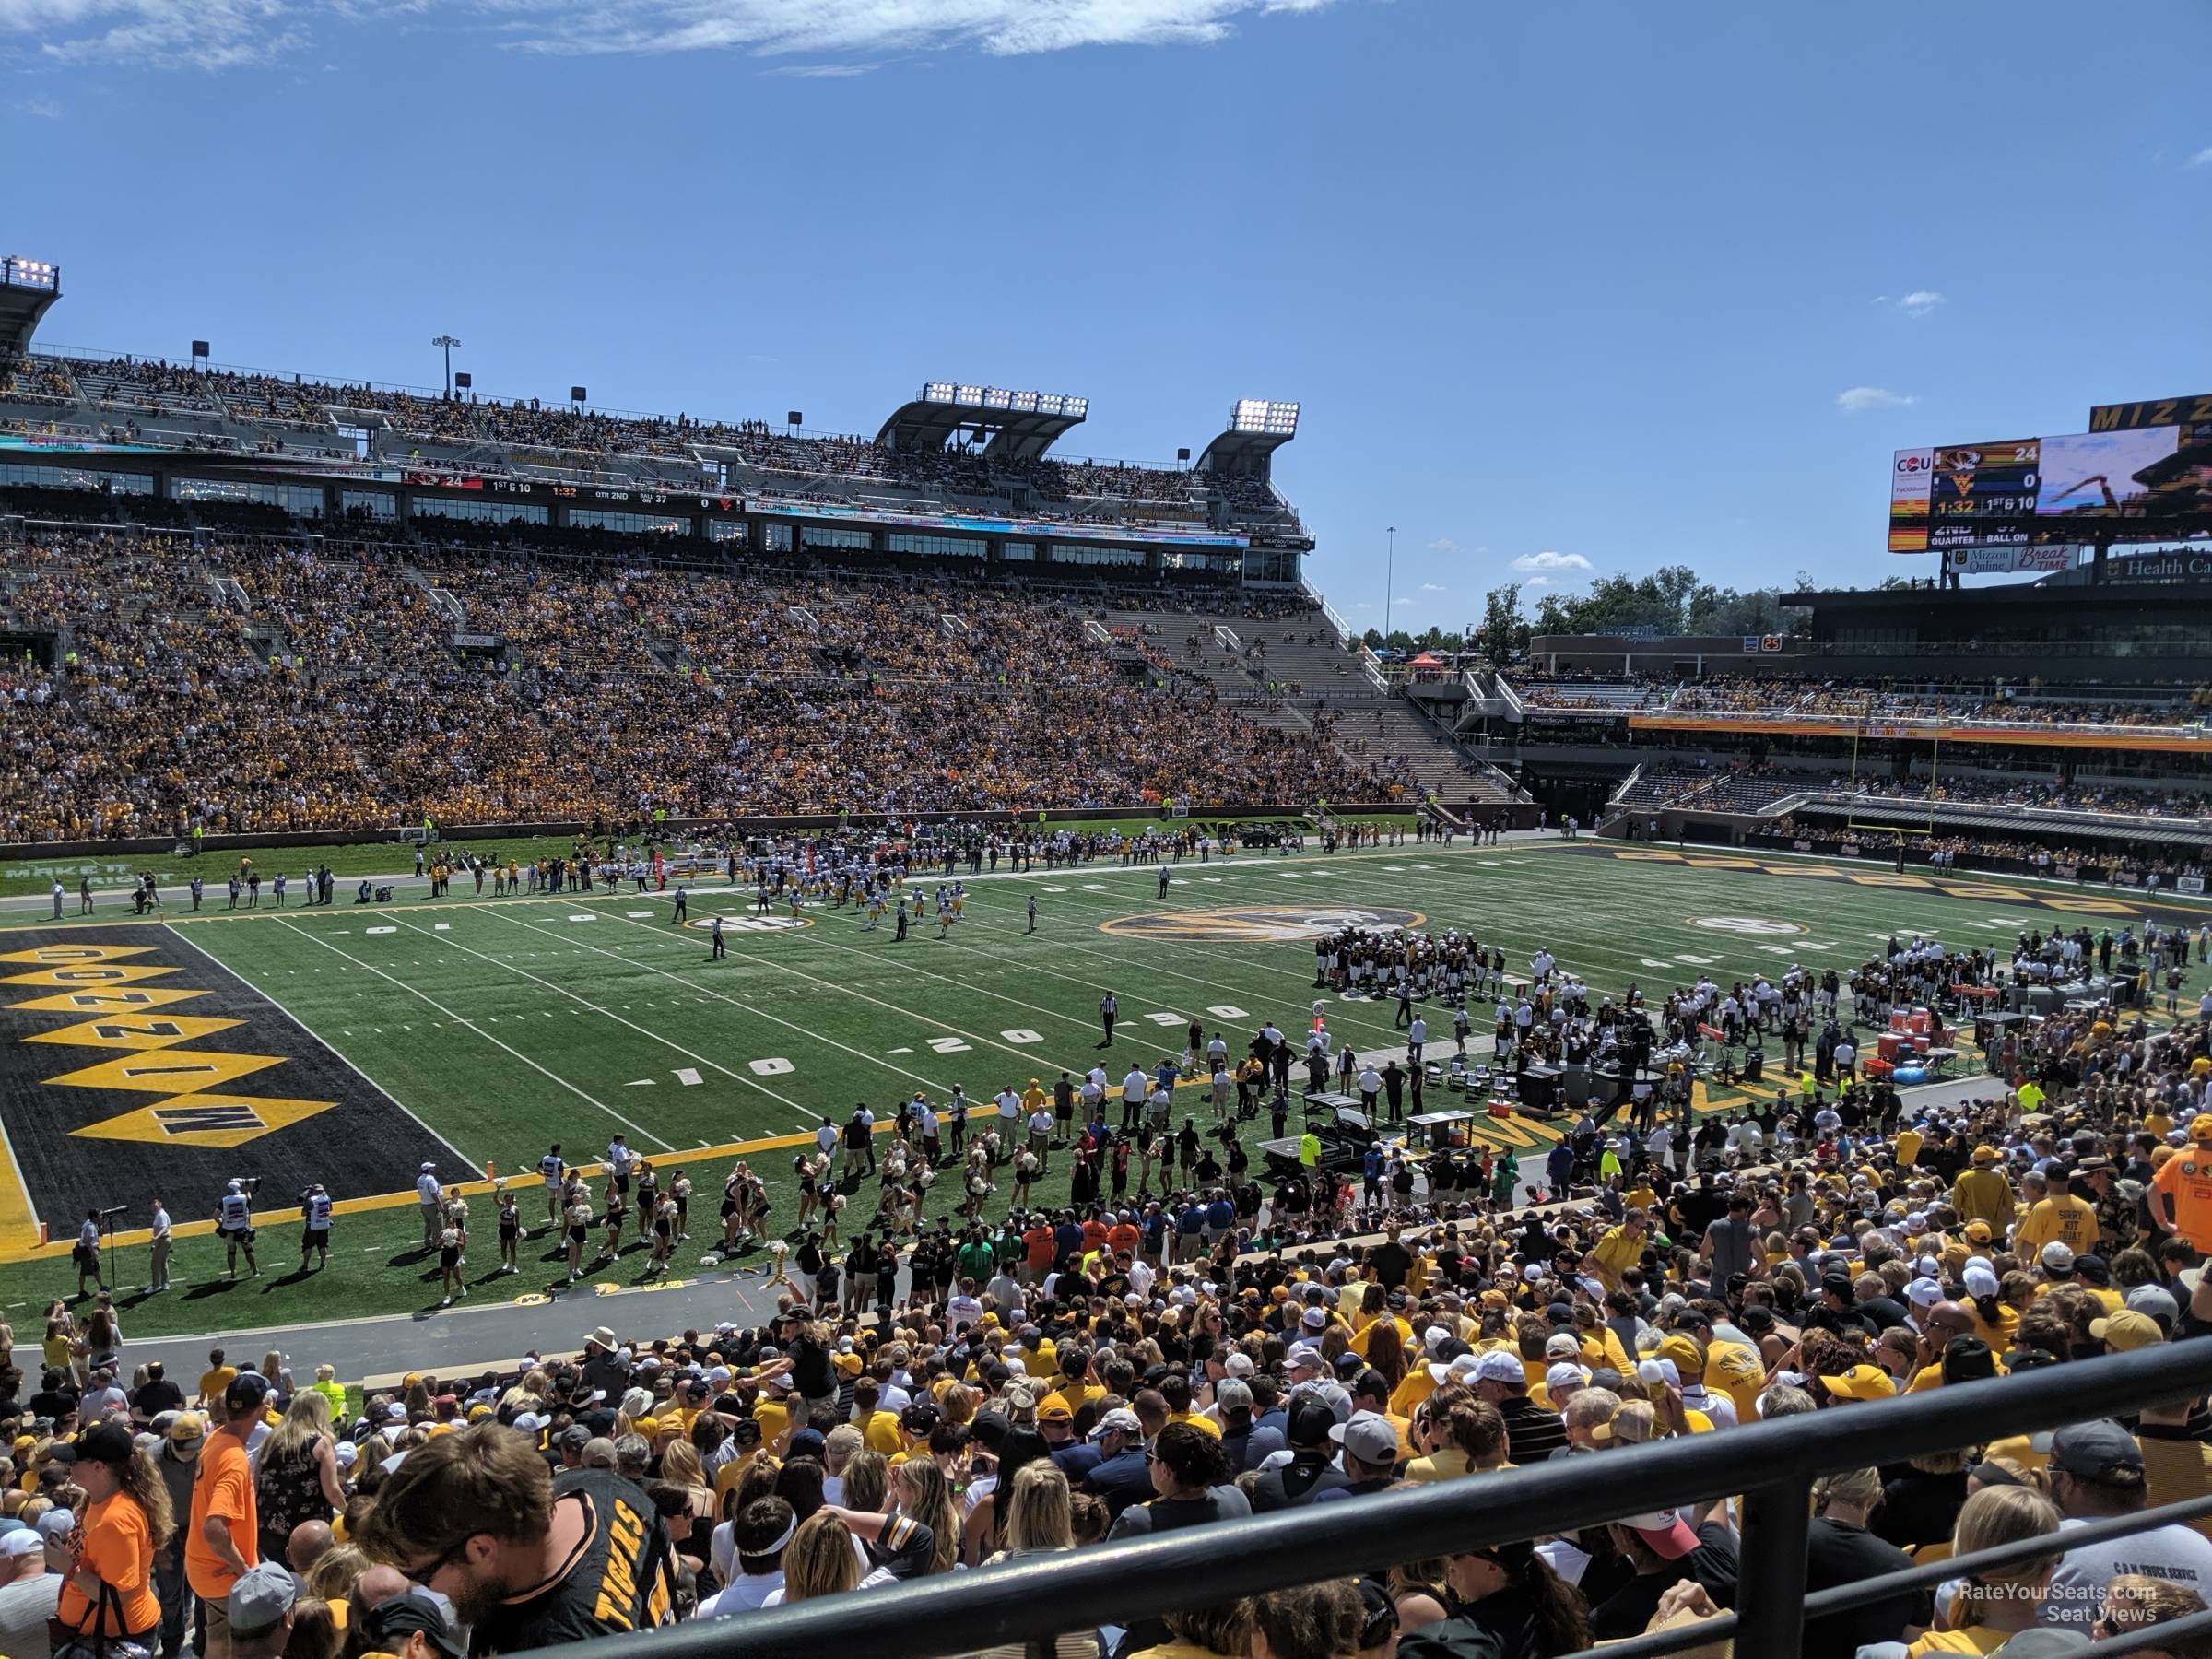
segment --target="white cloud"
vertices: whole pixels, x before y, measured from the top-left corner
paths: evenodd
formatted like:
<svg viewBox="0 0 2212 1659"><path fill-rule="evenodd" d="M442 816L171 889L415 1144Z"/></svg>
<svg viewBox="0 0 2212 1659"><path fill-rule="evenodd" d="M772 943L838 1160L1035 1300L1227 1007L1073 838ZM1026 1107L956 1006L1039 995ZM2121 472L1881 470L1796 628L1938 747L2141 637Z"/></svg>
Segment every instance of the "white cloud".
<svg viewBox="0 0 2212 1659"><path fill-rule="evenodd" d="M1426 544L1428 550L1448 554L1461 551L1459 545L1449 537L1439 537Z"/></svg>
<svg viewBox="0 0 2212 1659"><path fill-rule="evenodd" d="M1448 591L1442 584L1430 583L1422 583L1418 591L1426 593L1443 593Z"/></svg>
<svg viewBox="0 0 2212 1659"><path fill-rule="evenodd" d="M26 116L57 121L62 119L65 113L64 107L57 101L48 98L40 97L18 102L14 106L18 112Z"/></svg>
<svg viewBox="0 0 2212 1659"><path fill-rule="evenodd" d="M0 0L0 34L36 37L47 56L65 62L140 62L217 70L265 62L300 46L307 38L296 0Z"/></svg>
<svg viewBox="0 0 2212 1659"><path fill-rule="evenodd" d="M1401 597L1392 600L1393 608L1410 607L1415 602L1409 597Z"/></svg>
<svg viewBox="0 0 2212 1659"><path fill-rule="evenodd" d="M778 66L763 72L770 75L794 78L846 78L865 76L882 66L876 63L851 64L831 62L826 63Z"/></svg>
<svg viewBox="0 0 2212 1659"><path fill-rule="evenodd" d="M1516 558L1512 562L1512 568L1517 571L1533 572L1584 571L1593 568L1590 559L1583 555L1547 550Z"/></svg>
<svg viewBox="0 0 2212 1659"><path fill-rule="evenodd" d="M1531 578L1520 584L1524 590L1546 589L1560 585L1555 578L1538 575Z"/></svg>
<svg viewBox="0 0 2212 1659"><path fill-rule="evenodd" d="M481 33L512 48L575 54L724 51L767 57L800 53L865 57L895 51L976 50L990 55L1018 55L1101 45L1193 45L1220 41L1248 18L1319 11L1339 0L0 0L0 36L35 41L48 56L67 62L140 63L218 69L265 62L306 44L316 26L332 20L379 24L400 11ZM827 64L795 73L837 76L865 70Z"/></svg>
<svg viewBox="0 0 2212 1659"><path fill-rule="evenodd" d="M2194 154L2185 164L2191 167L2198 167L2212 166L2212 147L2206 147Z"/></svg>
<svg viewBox="0 0 2212 1659"><path fill-rule="evenodd" d="M1850 388L1837 395L1835 401L1837 408L1847 414L1855 414L1876 409L1908 406L1917 403L1917 396L1899 393L1881 387L1861 385Z"/></svg>
<svg viewBox="0 0 2212 1659"><path fill-rule="evenodd" d="M1921 289L1908 293L1898 301L1899 309L1911 317L1924 317L1946 302L1946 297L1938 291Z"/></svg>

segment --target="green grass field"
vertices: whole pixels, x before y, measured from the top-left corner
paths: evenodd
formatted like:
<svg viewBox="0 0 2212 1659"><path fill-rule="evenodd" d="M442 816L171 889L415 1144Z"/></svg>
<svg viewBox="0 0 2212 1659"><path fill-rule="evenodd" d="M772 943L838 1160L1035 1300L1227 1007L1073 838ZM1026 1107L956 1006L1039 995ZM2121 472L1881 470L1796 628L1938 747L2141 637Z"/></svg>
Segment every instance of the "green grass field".
<svg viewBox="0 0 2212 1659"><path fill-rule="evenodd" d="M1955 947L2008 943L2021 927L2138 919L2139 907L2111 895L1605 844L1438 849L1404 848L1171 865L1164 900L1156 868L1112 865L971 880L966 915L942 941L931 923L898 944L849 911L809 911L803 926L728 933L728 960L712 963L704 933L669 924L669 895L601 892L522 899L430 898L411 881L391 905L229 912L218 908L154 926L17 926L0 936L13 964L63 961L88 946L124 953L90 971L146 971L112 989L68 993L108 1022L26 1008L88 970L17 969L4 1032L18 1076L0 1097L29 1201L64 1240L80 1214L53 1198L55 1185L135 1206L122 1225L142 1225L151 1187L162 1187L179 1225L206 1218L225 1174L264 1173L263 1277L227 1287L211 1238L179 1239L170 1293L134 1301L128 1326L144 1335L416 1310L437 1299L424 1280L415 1203L341 1213L329 1270L300 1278L289 1194L311 1172L342 1194L406 1188L416 1146L441 1142L441 1174L459 1179L457 1161L524 1174L524 1218L543 1221L533 1165L551 1140L575 1163L595 1162L617 1129L665 1170L682 1163L698 1185L688 1266L719 1232L714 1207L728 1159L700 1150L805 1132L865 1099L886 1117L916 1088L940 1102L956 1082L984 1105L1001 1085L1084 1071L1100 1053L1097 1000L1111 986L1122 1007L1111 1073L1179 1053L1194 1015L1239 1045L1265 1018L1301 1030L1314 996L1310 943L1249 935L1252 912L1286 935L1351 911L1394 909L1501 944L1517 967L1542 945L1602 992L1660 991L1705 971L1724 982L1799 961L1849 970L1894 932L1933 933ZM5 1301L14 1316L76 1285L60 1245L5 1268ZM1396 1046L1390 1005L1328 997L1328 1024L1355 1048ZM693 889L690 917L748 916L752 895L712 880ZM787 1149L752 1153L785 1219L794 1200ZM548 1240L524 1248L525 1271L480 1293L535 1291L551 1274ZM491 1278L490 1200L476 1199L472 1278ZM194 986L168 1006L120 1011L96 999L162 992L165 982ZM645 1262L640 1247L599 1276L631 1283ZM144 1279L146 1250L125 1247L121 1279ZM70 1070L160 1064L155 1077ZM210 1013L241 1022L218 1034L189 1023ZM1430 1007L1432 1046L1448 1033L1449 1013ZM957 1201L950 1181L939 1182L932 1210ZM1065 1192L1058 1161L1040 1197ZM1030 896L1041 906L1038 932L1025 932Z"/></svg>

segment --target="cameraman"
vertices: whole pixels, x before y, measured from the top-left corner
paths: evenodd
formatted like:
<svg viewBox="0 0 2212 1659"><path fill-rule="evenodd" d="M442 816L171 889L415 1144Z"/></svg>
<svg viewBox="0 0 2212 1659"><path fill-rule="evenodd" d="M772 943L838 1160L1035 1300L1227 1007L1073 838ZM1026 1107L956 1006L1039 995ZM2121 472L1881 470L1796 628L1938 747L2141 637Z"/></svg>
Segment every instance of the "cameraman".
<svg viewBox="0 0 2212 1659"><path fill-rule="evenodd" d="M217 1234L226 1247L229 1277L235 1280L238 1252L243 1248L251 1277L259 1277L253 1248L254 1236L247 1183L238 1179L229 1180L218 1202L217 1215Z"/></svg>
<svg viewBox="0 0 2212 1659"><path fill-rule="evenodd" d="M333 1203L323 1183L315 1182L300 1194L300 1212L303 1223L300 1271L306 1272L311 1251L317 1256L317 1268L326 1267ZM252 1258L249 1245L249 1263Z"/></svg>

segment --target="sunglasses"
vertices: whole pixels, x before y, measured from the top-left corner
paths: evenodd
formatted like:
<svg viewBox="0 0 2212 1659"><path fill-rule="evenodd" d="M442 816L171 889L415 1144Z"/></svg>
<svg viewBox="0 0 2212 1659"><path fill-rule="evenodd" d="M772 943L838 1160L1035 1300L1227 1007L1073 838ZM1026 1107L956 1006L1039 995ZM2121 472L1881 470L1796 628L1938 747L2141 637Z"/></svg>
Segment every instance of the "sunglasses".
<svg viewBox="0 0 2212 1659"><path fill-rule="evenodd" d="M400 1569L402 1575L413 1584L427 1588L432 1580L448 1566L462 1559L471 1539L465 1536L424 1567Z"/></svg>

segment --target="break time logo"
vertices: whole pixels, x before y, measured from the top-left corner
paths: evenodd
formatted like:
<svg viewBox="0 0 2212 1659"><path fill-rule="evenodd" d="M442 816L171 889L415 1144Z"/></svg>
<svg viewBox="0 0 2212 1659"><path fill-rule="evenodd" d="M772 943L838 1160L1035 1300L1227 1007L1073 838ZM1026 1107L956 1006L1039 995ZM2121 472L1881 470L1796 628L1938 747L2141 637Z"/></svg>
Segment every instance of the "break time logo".
<svg viewBox="0 0 2212 1659"><path fill-rule="evenodd" d="M1354 927L1381 931L1418 928L1427 919L1421 912L1392 907L1245 907L1148 913L1112 919L1100 924L1100 931L1118 936L1159 941L1204 943L1285 943L1310 940Z"/></svg>

